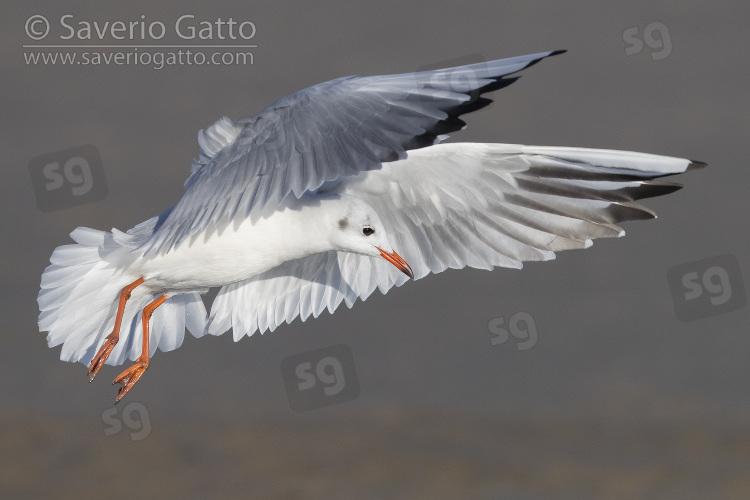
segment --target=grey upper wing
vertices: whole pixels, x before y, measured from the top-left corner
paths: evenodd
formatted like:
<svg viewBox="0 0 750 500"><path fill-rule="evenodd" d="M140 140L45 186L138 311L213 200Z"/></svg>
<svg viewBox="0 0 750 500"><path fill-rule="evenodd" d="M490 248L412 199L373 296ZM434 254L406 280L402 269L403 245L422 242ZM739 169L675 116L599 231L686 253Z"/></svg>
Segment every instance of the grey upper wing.
<svg viewBox="0 0 750 500"><path fill-rule="evenodd" d="M253 118L234 123L225 119L201 135L201 158L195 163L184 194L175 207L160 221L154 232L141 246L143 252L167 252L187 237L237 215L246 216L254 209L281 202L288 195L301 196L304 192L317 189L324 183L361 172L380 168L381 163L405 158L408 150L436 144L444 134L464 128L460 115L485 107L492 101L480 95L509 85L519 77L506 77L560 51L546 52L447 69L396 75L364 77L346 77L319 84L278 100Z"/></svg>

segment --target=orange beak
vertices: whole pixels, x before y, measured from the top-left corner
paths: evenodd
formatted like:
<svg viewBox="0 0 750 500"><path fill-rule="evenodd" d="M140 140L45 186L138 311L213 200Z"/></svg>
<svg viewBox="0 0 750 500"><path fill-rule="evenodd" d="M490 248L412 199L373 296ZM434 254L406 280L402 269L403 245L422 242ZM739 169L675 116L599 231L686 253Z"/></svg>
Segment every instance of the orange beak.
<svg viewBox="0 0 750 500"><path fill-rule="evenodd" d="M405 260L399 255L394 251L390 254L379 247L375 247L380 251L381 256L410 278L414 279L413 271Z"/></svg>

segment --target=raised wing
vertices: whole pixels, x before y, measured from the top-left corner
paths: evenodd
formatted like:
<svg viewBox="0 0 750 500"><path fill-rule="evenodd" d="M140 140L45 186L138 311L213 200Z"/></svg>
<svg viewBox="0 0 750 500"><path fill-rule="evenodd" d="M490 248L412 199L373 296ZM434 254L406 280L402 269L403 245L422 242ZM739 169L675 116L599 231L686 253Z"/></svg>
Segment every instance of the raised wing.
<svg viewBox="0 0 750 500"><path fill-rule="evenodd" d="M513 83L518 77L506 77L560 51L540 53L448 69L397 75L341 78L317 85L280 99L255 117L235 123L224 118L199 135L201 156L194 164L182 198L141 248L147 253L168 251L187 237L225 219L248 215L250 211L268 204L278 204L289 195L299 197L306 191L318 189L323 183L378 168L382 163L406 158L406 151L436 144L444 134L466 127L460 115L483 108L492 101L480 95Z"/></svg>
<svg viewBox="0 0 750 500"><path fill-rule="evenodd" d="M491 270L494 266L520 268L522 261L553 259L556 251L589 247L594 239L624 235L617 223L656 217L653 212L634 201L679 190L681 185L654 180L703 165L690 160L619 151L492 144L443 144L415 151L405 160L384 164L382 169L347 178L331 190L363 198L378 212L394 248L411 265L416 279L451 268L472 267ZM222 288L212 309L208 332L217 335L233 327L235 339L274 328L297 317L317 316L326 308L332 312L343 300L350 308L357 298L365 299L378 287L384 294L394 285L402 285L408 278L382 259L343 253L329 252L290 262L257 277Z"/></svg>

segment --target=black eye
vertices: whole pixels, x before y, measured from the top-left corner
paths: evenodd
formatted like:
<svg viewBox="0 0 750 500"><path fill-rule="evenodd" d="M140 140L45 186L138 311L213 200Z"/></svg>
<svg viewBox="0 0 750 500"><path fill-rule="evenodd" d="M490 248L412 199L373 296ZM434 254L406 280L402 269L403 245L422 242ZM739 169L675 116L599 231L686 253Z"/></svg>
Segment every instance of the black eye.
<svg viewBox="0 0 750 500"><path fill-rule="evenodd" d="M362 231L364 235L368 236L374 233L375 231L373 228L369 227L364 227Z"/></svg>

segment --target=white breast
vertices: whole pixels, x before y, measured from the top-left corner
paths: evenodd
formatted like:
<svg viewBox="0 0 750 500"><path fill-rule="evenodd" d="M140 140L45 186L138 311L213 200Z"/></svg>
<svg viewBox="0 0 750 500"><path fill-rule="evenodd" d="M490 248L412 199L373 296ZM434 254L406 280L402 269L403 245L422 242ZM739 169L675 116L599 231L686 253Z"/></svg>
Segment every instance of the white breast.
<svg viewBox="0 0 750 500"><path fill-rule="evenodd" d="M155 290L172 291L197 291L241 281L269 270L287 261L330 250L330 244L324 234L324 221L320 213L320 207L297 204L254 219L246 219L225 224L217 230L197 234L166 254L149 257L142 262L136 272L145 278L147 286Z"/></svg>

